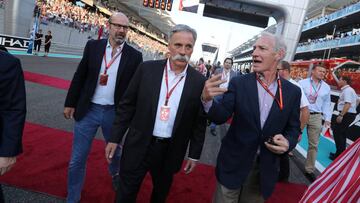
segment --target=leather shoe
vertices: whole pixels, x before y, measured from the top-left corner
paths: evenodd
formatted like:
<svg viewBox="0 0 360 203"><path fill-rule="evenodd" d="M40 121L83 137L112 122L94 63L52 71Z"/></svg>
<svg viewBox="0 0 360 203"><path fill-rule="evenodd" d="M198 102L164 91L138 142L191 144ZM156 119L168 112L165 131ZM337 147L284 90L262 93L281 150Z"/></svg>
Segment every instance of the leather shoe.
<svg viewBox="0 0 360 203"><path fill-rule="evenodd" d="M307 173L306 171L305 175L306 177L311 183L315 181L316 179L316 177L314 173Z"/></svg>
<svg viewBox="0 0 360 203"><path fill-rule="evenodd" d="M210 131L213 136L214 136L218 135L216 133L216 129L211 129Z"/></svg>
<svg viewBox="0 0 360 203"><path fill-rule="evenodd" d="M117 191L119 187L120 178L119 174L115 174L117 175L112 176L112 186L114 191Z"/></svg>

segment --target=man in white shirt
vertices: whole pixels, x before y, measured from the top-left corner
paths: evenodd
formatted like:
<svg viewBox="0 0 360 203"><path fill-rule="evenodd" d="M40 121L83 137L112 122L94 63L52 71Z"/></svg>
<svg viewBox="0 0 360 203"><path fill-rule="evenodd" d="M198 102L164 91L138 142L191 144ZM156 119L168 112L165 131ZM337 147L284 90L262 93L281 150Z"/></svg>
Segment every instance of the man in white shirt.
<svg viewBox="0 0 360 203"><path fill-rule="evenodd" d="M306 176L310 181L314 181L316 178L314 174L315 169L315 165L317 154L319 139L322 127L322 120L325 120L324 127L330 127L331 118L332 114L331 108L330 87L325 81L323 81L326 73L326 69L321 65L317 63L312 70L311 77L298 81L303 90L310 104L309 107L310 115L308 123L307 121L308 147L307 156L305 166Z"/></svg>
<svg viewBox="0 0 360 203"><path fill-rule="evenodd" d="M91 40L86 44L83 57L74 75L65 101L64 116L67 119L75 118L74 134L74 138L71 159L69 165L67 202L79 202L81 197L81 192L85 177L86 165L86 161L91 148L91 144L99 127L101 127L104 138L107 143L110 138L112 125L115 115L115 106L118 104L138 66L142 61L142 54L130 46L125 41L127 32L129 29L129 22L127 17L122 13L114 13L109 20L109 39L95 40ZM118 148L116 155L109 167L109 171L113 181L113 186L115 190L119 180L120 154L120 149Z"/></svg>
<svg viewBox="0 0 360 203"><path fill-rule="evenodd" d="M277 69L280 76L294 84L300 88L301 92L300 113L300 123L301 133L309 119L309 108L308 110L309 103L306 96L301 87L297 82L290 77L291 68L289 63L286 61L281 61L279 64L278 69ZM288 153L285 154L281 156L280 164L279 181L287 182L290 174L289 159Z"/></svg>
<svg viewBox="0 0 360 203"><path fill-rule="evenodd" d="M343 152L346 148L346 140L348 132L349 126L354 120L357 114L356 109L358 97L355 91L351 86L351 78L347 76L342 76L339 80L338 84L341 89L341 91L338 102L337 107L339 114L336 119L335 123L332 125L333 127L334 140L336 145L336 153L330 153L329 159L333 160Z"/></svg>
<svg viewBox="0 0 360 203"><path fill-rule="evenodd" d="M172 182L174 174L180 170L188 148L188 158L183 172L188 174L195 168L197 161L200 157L205 136L206 122L206 115L201 104L200 97L205 81L205 77L188 64L196 41L196 31L186 25L175 25L170 32L168 47L169 51L169 58L165 60L148 61L141 64L130 83L128 88L120 102L116 114L111 138L106 148L106 159L110 162L118 145L125 136L121 161L119 189L116 195L116 202L123 203L135 203L138 191L147 172L152 176L153 186L151 202L161 203L166 201Z"/></svg>
<svg viewBox="0 0 360 203"><path fill-rule="evenodd" d="M221 79L225 81L227 81L223 83L218 87L224 88L228 88L229 83L231 79L237 75L235 71L232 70L233 60L234 59L227 57L229 58L225 58L223 65L223 68L216 69L214 73L214 75L221 74ZM213 136L215 136L217 135L216 130L216 126L218 126L214 123L211 123L210 126L210 131ZM225 127L223 128L225 131L226 132L229 127L229 124L226 123L221 126ZM220 100L222 99L222 95L221 95L214 98L216 100ZM225 136L225 134L221 136L221 137Z"/></svg>

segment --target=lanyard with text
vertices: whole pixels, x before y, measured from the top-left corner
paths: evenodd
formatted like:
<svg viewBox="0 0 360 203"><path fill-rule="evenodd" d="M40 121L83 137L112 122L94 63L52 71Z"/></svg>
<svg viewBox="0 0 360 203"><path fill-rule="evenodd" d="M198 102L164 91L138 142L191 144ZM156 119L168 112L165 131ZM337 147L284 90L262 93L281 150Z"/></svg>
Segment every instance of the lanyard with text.
<svg viewBox="0 0 360 203"><path fill-rule="evenodd" d="M277 81L279 90L279 94L280 98L279 101L275 96L269 89L267 85L262 82L258 75L256 75L257 80L261 85L269 94L269 95L273 97L274 100L278 103L280 110L283 110L283 103L282 86L281 81L278 77Z"/></svg>
<svg viewBox="0 0 360 203"><path fill-rule="evenodd" d="M100 77L99 84L103 86L106 86L107 85L108 77L107 71L118 57L119 57L122 52L123 51L118 52L114 57L112 57L108 65L108 62L107 64L106 55L106 49L103 57L105 66L105 68L104 73L100 75Z"/></svg>
<svg viewBox="0 0 360 203"><path fill-rule="evenodd" d="M173 92L177 86L181 81L184 77L185 76L181 76L181 77L176 83L170 90L169 92L168 75L168 73L167 66L165 66L165 75L166 93L165 103L162 107L161 105L160 114L160 120L164 121L168 121L170 113L170 107L168 106L168 102ZM171 66L170 63L169 66Z"/></svg>
<svg viewBox="0 0 360 203"><path fill-rule="evenodd" d="M323 82L319 81L320 84L317 85L317 88L315 88L314 83L310 78L311 87L310 88L310 94L308 95L308 99L309 103L314 104L316 102L320 88L321 88L322 83ZM312 93L312 89L313 90L315 91L313 95Z"/></svg>
<svg viewBox="0 0 360 203"><path fill-rule="evenodd" d="M168 71L166 65L165 67L165 77L166 89L166 93L165 106L168 106L168 102L174 90L184 77L185 76L181 76L181 77L178 81L170 90L169 92L168 77ZM169 65L171 66L170 63Z"/></svg>

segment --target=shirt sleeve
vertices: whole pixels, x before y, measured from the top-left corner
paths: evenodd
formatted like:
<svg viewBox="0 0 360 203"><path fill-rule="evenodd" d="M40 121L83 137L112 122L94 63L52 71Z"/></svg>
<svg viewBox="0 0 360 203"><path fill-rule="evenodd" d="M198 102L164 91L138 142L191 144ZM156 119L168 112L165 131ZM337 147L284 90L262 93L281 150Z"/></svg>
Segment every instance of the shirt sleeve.
<svg viewBox="0 0 360 203"><path fill-rule="evenodd" d="M204 110L207 114L208 113L213 103L213 100L206 102L201 99L202 105L203 103Z"/></svg>
<svg viewBox="0 0 360 203"><path fill-rule="evenodd" d="M344 93L344 102L347 103L351 103L352 101L352 97L353 99L351 91L345 90Z"/></svg>
<svg viewBox="0 0 360 203"><path fill-rule="evenodd" d="M301 93L301 99L300 108L305 108L303 107L309 106L309 103L307 98L302 88L301 87L300 85Z"/></svg>
<svg viewBox="0 0 360 203"><path fill-rule="evenodd" d="M330 93L330 89L329 87L327 92L328 92L324 98L323 106L322 107L322 111L324 115L324 120L327 121L331 121L332 114L331 107L331 100Z"/></svg>

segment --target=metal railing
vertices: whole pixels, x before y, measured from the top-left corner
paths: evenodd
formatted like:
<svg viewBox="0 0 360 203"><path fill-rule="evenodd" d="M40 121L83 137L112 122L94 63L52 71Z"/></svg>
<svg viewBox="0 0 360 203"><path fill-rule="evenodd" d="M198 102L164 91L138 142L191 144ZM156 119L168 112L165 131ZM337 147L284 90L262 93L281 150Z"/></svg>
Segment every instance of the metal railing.
<svg viewBox="0 0 360 203"><path fill-rule="evenodd" d="M360 12L360 2L357 2L357 3L344 8L334 12L330 14L314 20L310 20L310 21L304 23L302 31L306 31L319 26L330 22L340 18L344 17L353 13Z"/></svg>
<svg viewBox="0 0 360 203"><path fill-rule="evenodd" d="M296 53L301 53L305 52L314 51L320 50L329 49L347 46L359 45L360 43L360 35L355 35L351 36L348 36L343 38L339 38L331 40L316 42L312 43L308 45L305 45L298 47L297 46Z"/></svg>

